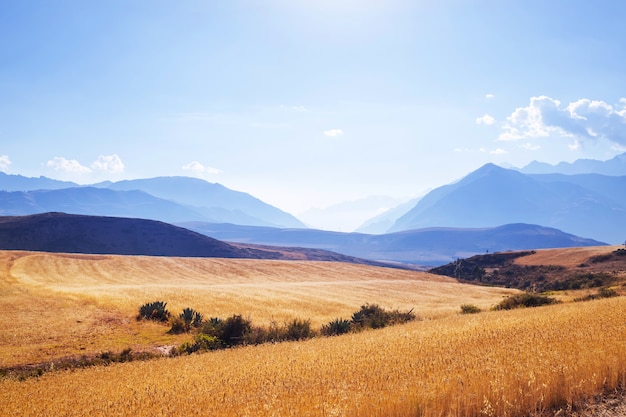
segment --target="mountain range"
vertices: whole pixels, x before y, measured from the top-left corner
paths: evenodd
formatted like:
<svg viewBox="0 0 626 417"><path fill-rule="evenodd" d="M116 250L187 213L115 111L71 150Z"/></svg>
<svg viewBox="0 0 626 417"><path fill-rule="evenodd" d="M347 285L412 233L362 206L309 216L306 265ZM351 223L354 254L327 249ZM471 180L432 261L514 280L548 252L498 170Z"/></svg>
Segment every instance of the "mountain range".
<svg viewBox="0 0 626 417"><path fill-rule="evenodd" d="M99 183L88 186L81 186L75 183L52 180L44 177L29 178L18 175L10 175L0 172L0 194L0 215L22 215L56 211L77 214L116 216L151 219L169 222L194 221L223 222L250 225L282 227L306 227L303 223L293 216L246 193L235 191L221 185L194 178L184 177L167 177Z"/></svg>
<svg viewBox="0 0 626 417"><path fill-rule="evenodd" d="M214 224L198 222L179 224L184 227L217 239L230 242L310 248L318 248L356 257L380 261L427 266L436 266L461 258L487 252L563 247L597 246L605 243L564 233L556 229L526 224L512 224L490 228L463 229L459 228L431 228L378 235L324 231L312 229L283 229L225 224Z"/></svg>
<svg viewBox="0 0 626 417"><path fill-rule="evenodd" d="M559 174L524 174L515 170L505 169L492 164L487 164L455 183L440 187L427 194L410 210L398 219L389 230L391 232L433 227L450 227L473 228L493 227L511 223L531 223L556 228L572 234L612 243L623 243L626 235L626 176L617 177L594 174L567 175Z"/></svg>
<svg viewBox="0 0 626 417"><path fill-rule="evenodd" d="M538 174L557 173L570 175L581 174L588 174L592 173L597 174L613 176L622 176L626 175L626 153L615 156L611 160L603 161L588 159L580 159L571 163L565 162L561 162L556 165L535 161L518 170L526 174Z"/></svg>

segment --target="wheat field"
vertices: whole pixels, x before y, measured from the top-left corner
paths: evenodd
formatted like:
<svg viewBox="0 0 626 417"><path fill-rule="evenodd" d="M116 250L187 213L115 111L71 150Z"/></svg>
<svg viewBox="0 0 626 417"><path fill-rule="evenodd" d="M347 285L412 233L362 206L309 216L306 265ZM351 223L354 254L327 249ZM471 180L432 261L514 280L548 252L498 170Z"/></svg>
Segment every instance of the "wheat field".
<svg viewBox="0 0 626 417"><path fill-rule="evenodd" d="M338 263L79 255L0 251L0 366L44 362L65 355L91 354L108 350L145 349L189 340L189 335L168 335L166 326L133 319L140 304L158 299L166 300L172 312L190 306L212 317L241 313L262 325L295 317L310 318L316 326L338 317L347 317L363 303L377 303L387 308L413 309L422 320L403 325L334 337L237 348L188 356L53 372L22 381L5 378L0 381L0 416L177 416L184 415L207 416L523 416L567 405L626 383L626 301L624 297L512 311L489 311L472 315L458 315L460 304L471 303L485 309L516 291L459 284L451 279L419 272Z"/></svg>
<svg viewBox="0 0 626 417"><path fill-rule="evenodd" d="M273 261L234 259L178 258L131 256L59 254L14 251L1 251L0 256L0 367L42 362L69 355L93 354L104 351L139 350L183 343L189 336L166 334L167 327L154 323L136 322L134 318L141 304L157 300L168 301L168 309L176 314L186 307L194 308L209 317L227 317L233 314L241 314L260 325L267 325L273 321L280 323L295 318L310 319L314 327L339 317L347 318L364 303L376 303L387 308L407 310L412 308L421 318L430 319L456 314L461 304L471 303L483 308L488 308L516 291L460 284L450 278L419 272L342 263L298 261Z"/></svg>
<svg viewBox="0 0 626 417"><path fill-rule="evenodd" d="M524 416L557 406L563 407L579 399L626 383L626 299L622 297L582 303L574 303L512 311L450 316L356 334L271 345L252 346L191 356L51 373L21 382L8 380L0 382L0 414L4 416L113 416L302 416Z"/></svg>

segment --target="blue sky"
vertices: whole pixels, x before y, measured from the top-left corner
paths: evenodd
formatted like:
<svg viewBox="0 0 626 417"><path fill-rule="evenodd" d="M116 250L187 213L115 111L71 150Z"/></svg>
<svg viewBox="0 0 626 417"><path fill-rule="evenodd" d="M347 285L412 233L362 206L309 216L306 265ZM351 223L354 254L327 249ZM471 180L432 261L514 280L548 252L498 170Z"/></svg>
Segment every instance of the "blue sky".
<svg viewBox="0 0 626 417"><path fill-rule="evenodd" d="M201 1L115 0L71 1L3 0L0 6L0 170L8 173L71 180L81 183L170 175L197 176L250 194L293 214L375 194L406 199L459 178L488 162L523 166L533 160L554 163L582 158L608 159L626 150L626 1L602 0L595 2L572 0L421 0L259 0Z"/></svg>

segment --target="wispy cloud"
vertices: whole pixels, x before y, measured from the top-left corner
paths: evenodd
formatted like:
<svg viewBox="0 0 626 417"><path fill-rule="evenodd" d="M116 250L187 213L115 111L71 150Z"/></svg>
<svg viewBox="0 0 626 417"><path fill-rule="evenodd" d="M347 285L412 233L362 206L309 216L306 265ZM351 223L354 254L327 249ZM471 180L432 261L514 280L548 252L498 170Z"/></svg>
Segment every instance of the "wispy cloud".
<svg viewBox="0 0 626 417"><path fill-rule="evenodd" d="M603 101L593 100L584 98L570 103L566 107L561 106L560 101L547 96L531 97L529 106L516 109L507 119L503 126L503 131L498 138L503 141L545 137L553 135L564 137L573 137L578 141L573 144L574 148L579 148L583 141L592 141L600 139L606 139L617 144L626 145L626 100L620 99L618 104L613 106Z"/></svg>
<svg viewBox="0 0 626 417"><path fill-rule="evenodd" d="M542 148L540 146L529 142L519 146L523 149L531 151L536 151Z"/></svg>
<svg viewBox="0 0 626 417"><path fill-rule="evenodd" d="M495 97L495 95L491 93L487 93L486 95L485 93L485 98L488 99L494 99Z"/></svg>
<svg viewBox="0 0 626 417"><path fill-rule="evenodd" d="M208 175L216 175L221 173L221 170L213 167L204 166L204 165L197 161L193 161L189 163L182 166L182 170L190 172L197 176L202 177Z"/></svg>
<svg viewBox="0 0 626 417"><path fill-rule="evenodd" d="M508 150L507 152L506 150L499 148L496 149L489 152L489 153L493 155L499 155L508 154Z"/></svg>
<svg viewBox="0 0 626 417"><path fill-rule="evenodd" d="M489 126L493 125L495 122L495 118L491 116L488 114L484 114L484 115L475 119L476 124L480 125L483 124Z"/></svg>
<svg viewBox="0 0 626 417"><path fill-rule="evenodd" d="M11 164L12 163L7 155L0 155L0 172L7 172L9 167Z"/></svg>
<svg viewBox="0 0 626 417"><path fill-rule="evenodd" d="M281 109L293 111L298 112L307 112L308 110L305 106L301 105L294 105L290 106L286 105L281 105L280 108Z"/></svg>
<svg viewBox="0 0 626 417"><path fill-rule="evenodd" d="M94 170L102 171L115 174L123 172L125 167L120 157L116 153L111 155L102 155L98 156L97 160L91 164L91 168Z"/></svg>
<svg viewBox="0 0 626 417"><path fill-rule="evenodd" d="M55 157L51 160L47 161L46 166L60 172L79 174L83 174L90 173L91 169L87 167L82 165L76 160L69 160L63 157Z"/></svg>
<svg viewBox="0 0 626 417"><path fill-rule="evenodd" d="M326 136L333 137L337 137L343 135L344 133L342 129L331 129L323 132L324 135Z"/></svg>

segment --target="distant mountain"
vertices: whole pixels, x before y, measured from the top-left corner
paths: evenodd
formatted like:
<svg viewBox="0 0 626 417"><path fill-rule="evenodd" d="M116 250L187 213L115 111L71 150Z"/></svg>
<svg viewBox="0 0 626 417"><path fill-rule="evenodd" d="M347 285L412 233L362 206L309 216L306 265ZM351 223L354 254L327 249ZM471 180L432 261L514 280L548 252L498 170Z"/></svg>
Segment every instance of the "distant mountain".
<svg viewBox="0 0 626 417"><path fill-rule="evenodd" d="M575 176L563 175L526 175L514 170L504 169L492 164L487 164L459 181L436 189L422 198L414 208L398 219L390 231L397 231L431 227L491 227L512 223L523 223L538 224L559 229L577 235L613 243L622 243L626 236L626 200L624 191L626 187L626 177L608 177L600 175Z"/></svg>
<svg viewBox="0 0 626 417"><path fill-rule="evenodd" d="M256 244L313 248L318 248L357 257L380 261L416 264L424 266L434 266L450 262L458 258L495 251L604 245L604 243L567 234L555 229L525 224L515 224L492 228L471 229L433 228L378 235L334 232L309 229L282 229L263 227L240 226L229 224L185 223L184 227L224 241Z"/></svg>
<svg viewBox="0 0 626 417"><path fill-rule="evenodd" d="M399 205L380 214L368 220L356 229L355 232L373 234L384 234L392 227L396 220L405 214L415 206L421 197L419 197Z"/></svg>
<svg viewBox="0 0 626 417"><path fill-rule="evenodd" d="M157 198L142 191L119 191L90 187L77 187L54 190L41 190L21 192L12 192L0 191L0 215L9 216L15 216L49 212L62 212L74 214L109 216L151 219L167 222L176 222L194 220L206 220L207 218L191 209L167 200Z"/></svg>
<svg viewBox="0 0 626 417"><path fill-rule="evenodd" d="M521 172L527 174L539 174L558 173L571 175L578 174L588 174L592 173L613 176L626 176L626 153L615 156L611 160L604 161L589 159L581 159L577 160L572 163L565 162L561 162L555 165L534 161L519 170Z"/></svg>
<svg viewBox="0 0 626 417"><path fill-rule="evenodd" d="M235 191L216 183L210 183L201 179L185 177L156 177L156 178L129 180L102 184L102 186L112 190L140 190L159 198L173 201L186 206L203 215L208 221L217 222L225 222L248 225L283 227L306 227L303 223L293 216L246 193Z"/></svg>
<svg viewBox="0 0 626 417"><path fill-rule="evenodd" d="M229 244L190 230L162 222L150 220L112 217L75 215L60 213L45 213L27 216L16 216L0 217L0 250L20 250L71 253L162 256L240 258L265 259L333 261L386 266L382 264L321 250L313 250L297 248L265 247L255 245Z"/></svg>
<svg viewBox="0 0 626 417"><path fill-rule="evenodd" d="M221 185L194 178L184 177L162 177L114 182L107 181L89 186L80 186L76 183L53 180L45 177L33 178L7 174L0 172L0 190L27 192L43 190L75 189L67 192L69 199L58 198L52 206L38 207L40 201L20 202L17 195L0 197L0 214L29 214L48 211L61 211L80 214L105 215L139 217L165 221L189 221L200 220L212 222L228 222L237 224L282 227L307 227L295 217L246 193L235 191ZM138 204L135 198L130 202L131 206L124 208L124 201L130 194L102 195L97 198L102 200L102 210L90 200L97 194L91 190L81 198L79 188L94 188L115 191L133 192L142 191L161 201L156 205L154 200ZM30 211L10 206L10 201L31 207ZM89 201L85 204L82 200L84 196ZM52 193L49 199L56 199ZM27 200L32 197L24 195ZM141 204L146 206L140 209Z"/></svg>
<svg viewBox="0 0 626 417"><path fill-rule="evenodd" d="M27 191L45 189L59 189L79 186L76 183L64 181L60 181L41 176L38 178L25 177L20 175L7 174L3 172L0 172L0 190L9 191Z"/></svg>

